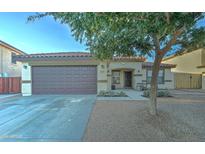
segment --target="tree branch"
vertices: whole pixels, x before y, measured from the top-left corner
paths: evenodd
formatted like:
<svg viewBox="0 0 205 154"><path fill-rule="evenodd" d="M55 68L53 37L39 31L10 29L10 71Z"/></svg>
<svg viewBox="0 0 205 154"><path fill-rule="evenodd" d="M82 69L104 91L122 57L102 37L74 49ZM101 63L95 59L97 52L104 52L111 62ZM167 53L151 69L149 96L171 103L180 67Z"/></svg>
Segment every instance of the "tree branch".
<svg viewBox="0 0 205 154"><path fill-rule="evenodd" d="M159 40L155 34L152 34L153 41L155 48L156 51L160 50L160 44Z"/></svg>
<svg viewBox="0 0 205 154"><path fill-rule="evenodd" d="M169 12L165 12L166 19L168 24L170 24L170 13Z"/></svg>
<svg viewBox="0 0 205 154"><path fill-rule="evenodd" d="M183 27L174 32L172 39L167 43L167 45L160 51L164 54L166 54L166 52L170 50L172 46L172 45L176 43L177 39L178 36L181 35L182 32L184 31L185 27L184 25Z"/></svg>

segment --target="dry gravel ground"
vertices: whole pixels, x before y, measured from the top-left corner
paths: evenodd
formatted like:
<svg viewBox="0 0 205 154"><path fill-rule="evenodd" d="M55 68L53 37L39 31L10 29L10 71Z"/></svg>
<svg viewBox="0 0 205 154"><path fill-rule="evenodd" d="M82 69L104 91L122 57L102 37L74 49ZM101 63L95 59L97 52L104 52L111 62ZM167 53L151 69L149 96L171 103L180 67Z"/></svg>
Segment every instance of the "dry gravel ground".
<svg viewBox="0 0 205 154"><path fill-rule="evenodd" d="M186 141L205 141L205 93L193 95L192 96L188 93L181 94L174 90L174 94L178 93L177 97L165 98L158 98L158 116L151 116L148 111L148 101L97 101L92 113L88 124L87 129L84 135L84 141L107 142L119 142L136 141L134 142L143 141Z"/></svg>

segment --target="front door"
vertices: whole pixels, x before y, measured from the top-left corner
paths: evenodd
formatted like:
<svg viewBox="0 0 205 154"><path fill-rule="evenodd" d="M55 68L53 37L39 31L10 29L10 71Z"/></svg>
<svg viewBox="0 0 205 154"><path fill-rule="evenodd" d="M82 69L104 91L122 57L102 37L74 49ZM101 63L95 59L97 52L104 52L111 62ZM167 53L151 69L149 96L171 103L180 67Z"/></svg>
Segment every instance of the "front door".
<svg viewBox="0 0 205 154"><path fill-rule="evenodd" d="M125 72L125 88L131 88L132 86L132 72Z"/></svg>

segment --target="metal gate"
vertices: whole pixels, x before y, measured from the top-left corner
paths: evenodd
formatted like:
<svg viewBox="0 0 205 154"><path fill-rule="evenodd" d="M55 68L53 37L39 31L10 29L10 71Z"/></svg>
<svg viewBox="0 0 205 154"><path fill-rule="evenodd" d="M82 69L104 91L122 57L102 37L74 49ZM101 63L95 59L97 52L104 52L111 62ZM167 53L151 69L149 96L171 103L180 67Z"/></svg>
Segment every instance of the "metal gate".
<svg viewBox="0 0 205 154"><path fill-rule="evenodd" d="M201 89L202 85L202 76L200 74L196 74L182 73L175 73L175 88L178 89Z"/></svg>

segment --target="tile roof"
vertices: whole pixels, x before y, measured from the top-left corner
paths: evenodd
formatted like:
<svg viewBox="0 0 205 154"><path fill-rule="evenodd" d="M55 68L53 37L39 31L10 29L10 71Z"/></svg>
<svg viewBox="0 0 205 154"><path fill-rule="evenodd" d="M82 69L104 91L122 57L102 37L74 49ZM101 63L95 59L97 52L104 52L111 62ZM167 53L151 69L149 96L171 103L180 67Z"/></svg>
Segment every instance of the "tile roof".
<svg viewBox="0 0 205 154"><path fill-rule="evenodd" d="M175 68L176 66L177 65L171 64L169 64L161 63L160 67L163 68ZM153 62L144 62L142 65L143 68L152 67L153 66Z"/></svg>
<svg viewBox="0 0 205 154"><path fill-rule="evenodd" d="M20 55L15 58L19 61L34 60L88 60L93 58L93 55L91 53L85 52L59 52L57 53L42 53L32 54ZM116 61L131 61L144 62L146 59L143 57L114 57L113 60Z"/></svg>
<svg viewBox="0 0 205 154"><path fill-rule="evenodd" d="M46 57L89 57L93 56L89 53L85 52L60 52L56 53L42 53L30 54L22 55L21 57L29 58L33 58Z"/></svg>
<svg viewBox="0 0 205 154"><path fill-rule="evenodd" d="M128 61L139 62L143 62L147 59L143 57L139 57L135 56L136 57L113 57L113 60L116 61Z"/></svg>
<svg viewBox="0 0 205 154"><path fill-rule="evenodd" d="M56 53L45 53L29 54L15 56L18 61L37 60L72 60L90 60L94 57L93 56L91 53L85 52L60 52ZM151 62L145 62L146 58L142 57L113 57L113 61L117 61L138 62L143 62L142 66L143 68L152 67L153 65L153 63ZM177 66L172 64L167 64L163 63L162 62L161 67L166 68L173 68Z"/></svg>
<svg viewBox="0 0 205 154"><path fill-rule="evenodd" d="M20 55L16 56L16 58L18 61L35 60L84 60L91 59L93 57L92 54L91 54L87 52L60 52L56 53L42 53L32 54Z"/></svg>

